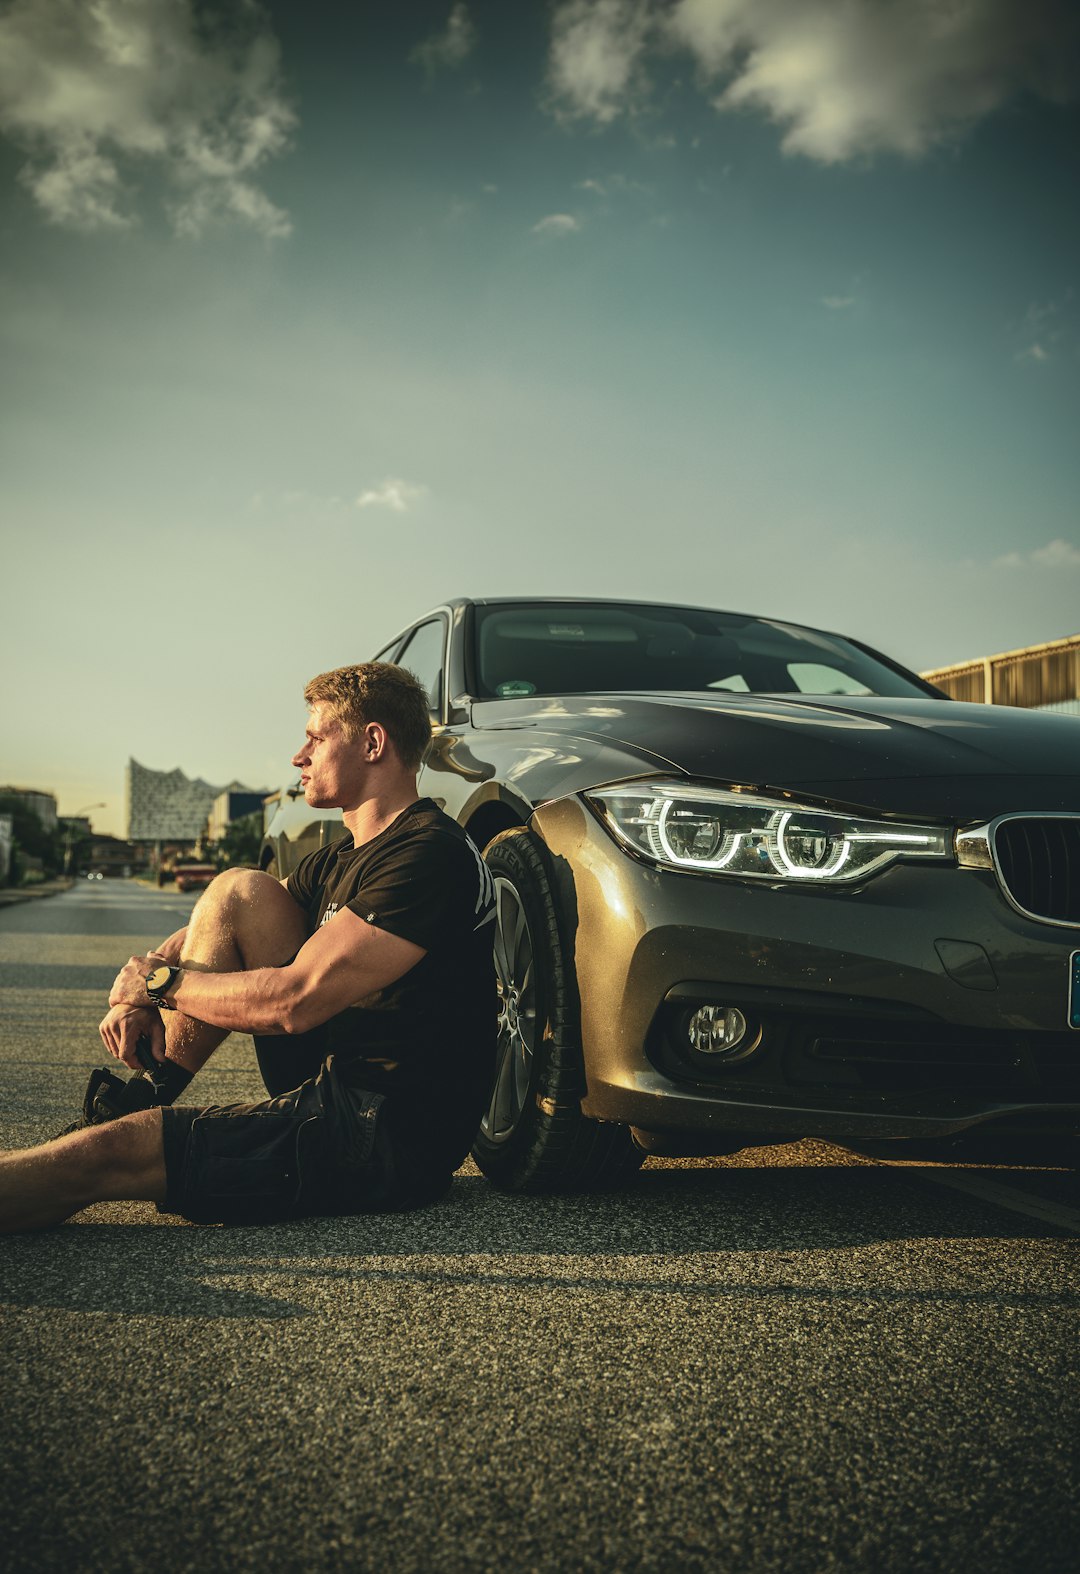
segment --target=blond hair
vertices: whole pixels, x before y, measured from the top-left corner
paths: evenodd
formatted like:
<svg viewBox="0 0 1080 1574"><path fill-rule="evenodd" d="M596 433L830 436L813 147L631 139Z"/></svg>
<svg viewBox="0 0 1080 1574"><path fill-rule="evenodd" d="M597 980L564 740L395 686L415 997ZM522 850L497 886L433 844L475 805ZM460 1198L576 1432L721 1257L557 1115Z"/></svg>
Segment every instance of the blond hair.
<svg viewBox="0 0 1080 1574"><path fill-rule="evenodd" d="M385 662L374 661L331 670L312 679L305 687L304 698L308 706L325 705L350 740L359 737L366 725L375 721L383 727L401 762L406 768L417 769L431 737L431 722L427 694L413 674L404 668Z"/></svg>

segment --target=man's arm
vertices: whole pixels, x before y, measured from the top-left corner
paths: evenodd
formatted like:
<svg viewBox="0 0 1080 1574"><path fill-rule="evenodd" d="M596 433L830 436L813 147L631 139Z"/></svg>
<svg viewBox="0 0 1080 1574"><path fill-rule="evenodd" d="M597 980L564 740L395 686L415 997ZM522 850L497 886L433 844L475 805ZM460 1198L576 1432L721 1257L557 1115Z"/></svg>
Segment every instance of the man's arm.
<svg viewBox="0 0 1080 1574"><path fill-rule="evenodd" d="M345 908L317 930L288 966L229 973L205 972L186 966L168 995L168 1003L186 1015L220 1028L252 1033L293 1034L308 1031L373 992L394 983L426 955L424 948L369 924ZM116 979L110 998L110 1006L146 1006L145 978L159 958L132 958Z"/></svg>

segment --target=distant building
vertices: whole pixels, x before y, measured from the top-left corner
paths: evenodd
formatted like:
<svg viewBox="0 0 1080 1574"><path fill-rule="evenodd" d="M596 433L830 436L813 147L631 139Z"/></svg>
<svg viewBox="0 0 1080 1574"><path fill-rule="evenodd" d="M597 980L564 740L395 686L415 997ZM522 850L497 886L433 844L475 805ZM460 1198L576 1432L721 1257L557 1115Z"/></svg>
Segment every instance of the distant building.
<svg viewBox="0 0 1080 1574"><path fill-rule="evenodd" d="M26 808L35 813L47 831L54 831L57 827L58 821L56 796L52 793L9 786L0 787L0 796L14 797L22 801Z"/></svg>
<svg viewBox="0 0 1080 1574"><path fill-rule="evenodd" d="M991 703L1080 714L1080 639L1078 635L925 671L921 675L954 699L972 702Z"/></svg>
<svg viewBox="0 0 1080 1574"><path fill-rule="evenodd" d="M265 793L243 790L227 789L215 798L210 811L206 832L207 839L211 844L220 841L230 823L245 816L258 812L261 817Z"/></svg>
<svg viewBox="0 0 1080 1574"><path fill-rule="evenodd" d="M145 860L145 855L140 855L137 849L130 843L108 835L97 835L80 848L81 867L87 870L109 875L127 876Z"/></svg>
<svg viewBox="0 0 1080 1574"><path fill-rule="evenodd" d="M256 806L263 796L235 781L224 787L211 785L200 779L190 779L178 768L168 772L153 770L130 758L126 773L127 837L132 842L160 842L194 843L203 835L214 801L227 792L251 794Z"/></svg>
<svg viewBox="0 0 1080 1574"><path fill-rule="evenodd" d="M11 856L13 837L13 823L11 815L0 813L0 886L8 881L11 865Z"/></svg>

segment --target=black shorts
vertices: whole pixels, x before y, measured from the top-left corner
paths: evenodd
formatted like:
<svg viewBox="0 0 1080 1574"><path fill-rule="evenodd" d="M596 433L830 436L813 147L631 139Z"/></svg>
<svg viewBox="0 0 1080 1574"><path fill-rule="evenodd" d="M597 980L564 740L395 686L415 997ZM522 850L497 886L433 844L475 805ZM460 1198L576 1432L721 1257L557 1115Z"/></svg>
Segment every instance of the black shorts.
<svg viewBox="0 0 1080 1574"><path fill-rule="evenodd" d="M450 1186L450 1174L426 1172L394 1135L394 1113L384 1095L350 1084L331 1055L315 1076L288 1093L257 1103L240 1103L206 1108L166 1107L161 1111L167 1186L162 1212L179 1214L194 1222L239 1224L268 1223L310 1216L395 1211L425 1206L443 1196Z"/></svg>

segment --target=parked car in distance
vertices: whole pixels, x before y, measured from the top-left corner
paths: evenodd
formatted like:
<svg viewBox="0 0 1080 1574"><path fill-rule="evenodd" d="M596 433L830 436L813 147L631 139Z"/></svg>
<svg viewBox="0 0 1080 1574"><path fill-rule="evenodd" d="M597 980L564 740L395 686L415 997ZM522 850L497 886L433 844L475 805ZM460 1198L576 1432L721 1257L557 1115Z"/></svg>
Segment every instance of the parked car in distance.
<svg viewBox="0 0 1080 1574"><path fill-rule="evenodd" d="M649 1153L706 1154L809 1136L855 1141L938 1139L984 1127L1005 1135L1074 1135L1080 1127L1080 722L1072 717L955 702L861 641L766 618L690 607L582 600L457 600L426 614L377 653L412 670L428 691L435 731L418 786L470 831L496 879L499 1065L474 1152L482 1171L511 1191L574 1189L615 1182ZM283 789L263 847L263 866L286 875L304 853L341 835L340 813L309 811L296 783Z"/></svg>
<svg viewBox="0 0 1080 1574"><path fill-rule="evenodd" d="M178 891L185 892L193 890L205 889L217 875L218 871L215 865L204 863L180 863L175 868L175 884Z"/></svg>

